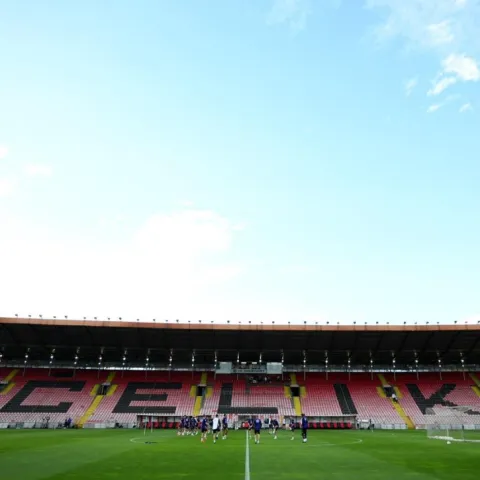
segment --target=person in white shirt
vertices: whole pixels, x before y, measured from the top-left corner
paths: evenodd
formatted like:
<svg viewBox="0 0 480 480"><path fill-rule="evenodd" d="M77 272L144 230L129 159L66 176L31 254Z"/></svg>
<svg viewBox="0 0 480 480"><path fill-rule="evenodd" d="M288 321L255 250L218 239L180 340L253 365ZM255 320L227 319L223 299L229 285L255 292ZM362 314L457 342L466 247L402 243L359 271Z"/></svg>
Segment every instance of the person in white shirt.
<svg viewBox="0 0 480 480"><path fill-rule="evenodd" d="M218 418L218 414L214 417L213 422L212 428L213 432L213 440L215 444L218 439L218 438L220 430L220 419Z"/></svg>

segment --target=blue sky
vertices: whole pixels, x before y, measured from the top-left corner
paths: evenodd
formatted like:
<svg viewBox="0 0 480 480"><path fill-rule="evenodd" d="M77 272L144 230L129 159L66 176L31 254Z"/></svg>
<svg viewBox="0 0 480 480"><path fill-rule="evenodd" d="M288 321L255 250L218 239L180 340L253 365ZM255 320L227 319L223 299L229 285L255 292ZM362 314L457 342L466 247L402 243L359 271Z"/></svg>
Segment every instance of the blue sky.
<svg viewBox="0 0 480 480"><path fill-rule="evenodd" d="M252 322L393 323L475 321L480 318L480 225L479 160L478 155L480 92L480 2L472 0L369 0L355 1L261 0L91 1L2 0L0 10L0 314L171 320Z"/></svg>

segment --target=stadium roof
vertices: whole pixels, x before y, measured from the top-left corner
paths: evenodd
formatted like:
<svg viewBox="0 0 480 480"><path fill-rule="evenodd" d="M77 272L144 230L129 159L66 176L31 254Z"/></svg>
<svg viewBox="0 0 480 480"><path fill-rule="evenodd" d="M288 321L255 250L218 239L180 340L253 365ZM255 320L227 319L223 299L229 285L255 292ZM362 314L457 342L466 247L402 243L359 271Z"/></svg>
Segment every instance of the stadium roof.
<svg viewBox="0 0 480 480"><path fill-rule="evenodd" d="M57 319L53 320L25 318L0 318L0 347L6 360L23 359L28 350L29 362L41 361L49 357L54 347L56 361L71 361L78 349L80 359L86 362L95 361L101 352L103 362L119 362L127 350L128 362L143 362L147 353L151 364L164 364L168 362L172 349L175 364L190 364L194 349L197 364L213 364L216 351L218 361L236 361L239 351L241 361L258 361L260 351L263 361L280 362L283 351L285 363L298 364L303 363L303 351L307 353L308 364L323 364L327 352L330 365L344 365L350 355L352 364L367 365L372 357L376 364L391 364L393 354L398 365L413 365L416 354L421 364L436 364L440 357L443 364L459 364L462 356L467 364L480 364L480 324L450 325L287 325L220 324L210 323L158 323Z"/></svg>

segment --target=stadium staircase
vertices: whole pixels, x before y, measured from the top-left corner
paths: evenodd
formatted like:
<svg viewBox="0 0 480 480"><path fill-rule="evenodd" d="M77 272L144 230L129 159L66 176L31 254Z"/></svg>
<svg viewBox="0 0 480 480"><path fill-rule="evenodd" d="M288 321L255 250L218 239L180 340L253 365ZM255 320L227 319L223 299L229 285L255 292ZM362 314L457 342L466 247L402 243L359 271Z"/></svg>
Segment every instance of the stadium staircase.
<svg viewBox="0 0 480 480"><path fill-rule="evenodd" d="M98 384L92 388L91 395L95 397L91 404L82 416L76 425L80 428L83 428L85 424L95 412L101 403L108 394L112 395L116 389L116 385L110 385L107 391L107 395L97 394L102 385ZM111 384L115 376L115 372L111 372L108 376L106 382L107 383ZM112 388L112 393L109 392Z"/></svg>
<svg viewBox="0 0 480 480"><path fill-rule="evenodd" d="M7 384L0 392L0 395L6 395L15 387L15 383L12 382L12 381L19 371L18 369L14 369L2 380L8 383Z"/></svg>
<svg viewBox="0 0 480 480"><path fill-rule="evenodd" d="M293 396L293 405L295 412L296 416L301 416L302 414L302 409L300 399L298 396Z"/></svg>
<svg viewBox="0 0 480 480"><path fill-rule="evenodd" d="M470 372L470 376L476 385L472 387L472 388L475 393L479 398L480 396L480 381L476 375L477 374L471 373Z"/></svg>
<svg viewBox="0 0 480 480"><path fill-rule="evenodd" d="M202 392L201 395L196 395L199 391L196 385L191 387L195 389L195 402L193 412L193 416L199 416L207 393L207 389L208 373L204 371L201 376L200 382L200 386L206 387L202 390L200 390Z"/></svg>
<svg viewBox="0 0 480 480"><path fill-rule="evenodd" d="M301 416L302 414L302 407L300 397L299 395L294 395L291 387L294 386L298 386L298 385L295 372L290 375L290 388L287 387L288 389L289 396L292 402L292 405L295 411L295 415L297 416Z"/></svg>
<svg viewBox="0 0 480 480"><path fill-rule="evenodd" d="M391 397L389 400L394 408L398 414L402 419L407 426L408 429L415 429L415 425L411 418L406 414L400 402L403 397L401 390L396 386L393 387L395 393L397 397L396 403ZM378 374L378 377L382 385L381 388L381 392L379 390L379 394L383 393L383 398L387 398L385 392L384 388L390 385L385 378L383 374Z"/></svg>

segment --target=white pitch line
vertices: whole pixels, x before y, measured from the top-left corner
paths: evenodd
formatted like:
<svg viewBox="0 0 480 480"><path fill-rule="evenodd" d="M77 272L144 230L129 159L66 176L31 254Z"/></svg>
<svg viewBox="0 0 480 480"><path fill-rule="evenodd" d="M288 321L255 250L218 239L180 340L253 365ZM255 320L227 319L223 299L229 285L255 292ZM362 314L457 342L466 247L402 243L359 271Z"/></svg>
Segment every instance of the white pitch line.
<svg viewBox="0 0 480 480"><path fill-rule="evenodd" d="M246 442L245 461L245 480L250 480L250 467L249 448L249 444L248 429L246 432Z"/></svg>

